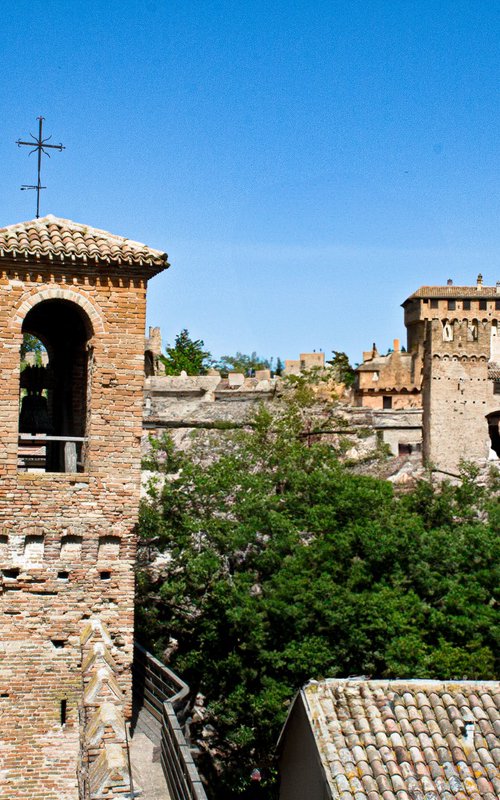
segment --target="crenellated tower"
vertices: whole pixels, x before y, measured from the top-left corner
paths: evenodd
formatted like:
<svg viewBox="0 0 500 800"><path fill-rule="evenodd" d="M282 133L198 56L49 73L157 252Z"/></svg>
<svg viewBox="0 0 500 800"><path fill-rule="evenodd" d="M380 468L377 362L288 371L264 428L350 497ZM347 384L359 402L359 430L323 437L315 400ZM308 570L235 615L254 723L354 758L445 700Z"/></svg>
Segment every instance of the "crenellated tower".
<svg viewBox="0 0 500 800"><path fill-rule="evenodd" d="M498 426L500 415L500 283L493 287L485 286L480 274L475 286L454 286L450 280L446 286L422 287L403 303L408 334L408 350L420 356L423 362L423 436L424 458L441 470L457 473L461 459L478 463L489 459L495 462L500 456L500 438Z"/></svg>

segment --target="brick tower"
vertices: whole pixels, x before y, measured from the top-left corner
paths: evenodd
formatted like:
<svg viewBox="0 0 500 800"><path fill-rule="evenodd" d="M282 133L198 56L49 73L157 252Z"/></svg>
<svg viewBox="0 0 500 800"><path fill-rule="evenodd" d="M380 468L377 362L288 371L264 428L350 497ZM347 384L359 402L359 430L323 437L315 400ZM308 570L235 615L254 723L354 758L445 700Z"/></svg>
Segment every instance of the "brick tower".
<svg viewBox="0 0 500 800"><path fill-rule="evenodd" d="M130 708L133 641L135 530L139 497L146 289L147 280L168 266L166 254L113 234L51 216L0 229L0 576L0 800L78 800L79 708L82 689L80 638L86 619L100 619L111 636L118 681ZM38 338L46 352L45 365L32 364L21 371L21 346L26 333Z"/></svg>
<svg viewBox="0 0 500 800"><path fill-rule="evenodd" d="M423 434L424 458L440 470L456 473L462 460L476 462L497 461L500 456L500 284L485 287L480 274L475 286L454 286L450 280L447 286L422 287L404 302L405 322L408 332L408 350L421 358L423 365L423 393L424 427Z"/></svg>

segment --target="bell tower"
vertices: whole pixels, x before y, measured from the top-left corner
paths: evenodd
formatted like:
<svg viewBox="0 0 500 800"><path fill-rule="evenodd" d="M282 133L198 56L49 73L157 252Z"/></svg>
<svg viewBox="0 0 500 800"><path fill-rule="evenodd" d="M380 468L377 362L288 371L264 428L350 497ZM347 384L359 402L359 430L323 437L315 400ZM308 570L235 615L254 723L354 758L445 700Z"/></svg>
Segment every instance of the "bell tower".
<svg viewBox="0 0 500 800"><path fill-rule="evenodd" d="M139 500L146 293L147 281L168 266L166 254L110 233L51 216L0 229L0 621L0 800L77 800L80 747L79 705L82 689L80 636L87 620L98 618L109 632L118 683L130 708L133 641L135 530ZM26 358L22 345L28 335L38 346L37 360Z"/></svg>

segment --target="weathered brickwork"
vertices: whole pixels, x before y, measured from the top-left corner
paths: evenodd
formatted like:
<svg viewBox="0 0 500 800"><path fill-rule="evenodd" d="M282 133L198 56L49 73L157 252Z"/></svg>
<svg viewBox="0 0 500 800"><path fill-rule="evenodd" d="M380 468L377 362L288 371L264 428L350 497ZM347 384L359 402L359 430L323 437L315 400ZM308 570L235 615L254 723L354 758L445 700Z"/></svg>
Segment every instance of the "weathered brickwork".
<svg viewBox="0 0 500 800"><path fill-rule="evenodd" d="M68 248L52 253L50 241L44 252L0 248L0 368L2 391L0 398L0 701L0 800L74 800L78 799L79 741L78 707L82 694L80 636L85 620L97 617L106 625L113 644L116 679L125 699L126 714L130 711L133 642L135 531L139 495L146 281L167 264L165 257L151 250L152 259L126 259L123 255L75 254L70 222L51 219L30 223L37 236L51 225ZM29 313L49 308L48 316L70 309L85 325L85 342L80 351L88 358L83 397L72 401L73 424L85 433L78 472L23 471L18 453L20 360L23 326ZM82 239L89 229L76 225ZM43 323L50 331L51 319ZM116 237L108 237L115 248Z"/></svg>
<svg viewBox="0 0 500 800"><path fill-rule="evenodd" d="M81 634L82 656L82 693L80 714L81 726L81 750L82 756L80 790L81 800L111 800L131 790L129 766L128 743L124 710L125 696L117 681L119 669L114 658L115 647L109 633L98 617L93 617L85 625Z"/></svg>

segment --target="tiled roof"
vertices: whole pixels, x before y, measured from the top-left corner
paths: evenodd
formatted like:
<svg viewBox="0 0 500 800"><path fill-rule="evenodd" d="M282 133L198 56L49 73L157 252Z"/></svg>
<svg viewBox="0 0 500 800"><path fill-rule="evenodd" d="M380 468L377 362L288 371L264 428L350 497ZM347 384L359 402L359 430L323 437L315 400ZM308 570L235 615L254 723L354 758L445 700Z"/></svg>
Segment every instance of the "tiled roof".
<svg viewBox="0 0 500 800"><path fill-rule="evenodd" d="M392 352L385 355L379 355L368 361L364 362L355 368L356 373L357 372L369 371L367 372L382 370L391 362L391 357L395 354ZM410 362L409 364L405 364L404 367L409 367L412 359L412 354L407 352L398 352L397 355L404 361Z"/></svg>
<svg viewBox="0 0 500 800"><path fill-rule="evenodd" d="M490 362L488 365L488 380L499 381L500 379L500 363Z"/></svg>
<svg viewBox="0 0 500 800"><path fill-rule="evenodd" d="M422 286L407 299L410 300L416 298L462 298L466 299L483 298L495 298L500 299L500 290L495 286L460 286L449 285L445 286Z"/></svg>
<svg viewBox="0 0 500 800"><path fill-rule="evenodd" d="M33 257L51 260L68 260L121 265L125 264L149 268L153 274L169 266L167 260L167 254L150 248L143 244L86 225L49 215L45 217L0 228L0 257Z"/></svg>
<svg viewBox="0 0 500 800"><path fill-rule="evenodd" d="M303 689L302 696L316 740L332 797L341 800L469 800L497 800L500 796L500 684L493 682L383 681L353 679L312 682Z"/></svg>

